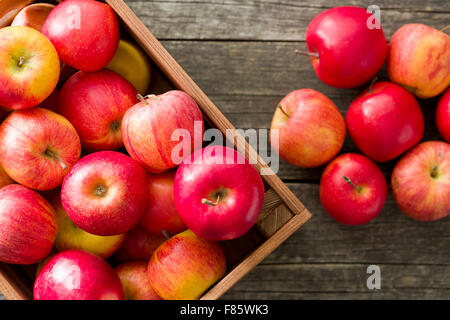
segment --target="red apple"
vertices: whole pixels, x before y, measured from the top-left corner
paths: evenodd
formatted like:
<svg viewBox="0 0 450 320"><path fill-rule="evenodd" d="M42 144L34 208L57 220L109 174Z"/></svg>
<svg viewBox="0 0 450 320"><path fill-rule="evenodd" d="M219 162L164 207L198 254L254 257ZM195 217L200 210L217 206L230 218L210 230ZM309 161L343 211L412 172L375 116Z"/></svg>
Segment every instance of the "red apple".
<svg viewBox="0 0 450 320"><path fill-rule="evenodd" d="M293 91L283 98L277 107L271 125L271 143L273 147L279 142L279 154L286 161L294 165L307 168L320 166L326 163L336 156L342 147L345 137L345 122L343 117L335 105L331 100L321 93L311 89L303 89ZM276 140L275 129L278 129L279 141Z"/></svg>
<svg viewBox="0 0 450 320"><path fill-rule="evenodd" d="M55 214L54 210L48 202L37 193L23 186L16 184L11 184L0 189L0 261L7 263L18 264L34 264L45 258L50 252L56 236L57 226Z"/></svg>
<svg viewBox="0 0 450 320"><path fill-rule="evenodd" d="M320 185L320 197L322 204L329 215L338 222L349 225L358 225L366 223L375 218L381 211L385 203L388 191L388 187L384 175L374 162L363 156L355 153L347 153L339 156L328 164L322 175Z"/></svg>
<svg viewBox="0 0 450 320"><path fill-rule="evenodd" d="M172 236L187 229L187 228L179 216L174 203L174 179L176 171L171 171L166 173L149 176L149 197L148 210L141 219L141 224L150 232L156 235L167 234Z"/></svg>
<svg viewBox="0 0 450 320"><path fill-rule="evenodd" d="M111 7L104 3L92 0L69 0L58 4L50 13L45 21L42 32L54 45L62 62L82 71L97 71L105 67L112 59L117 49L120 37L118 21L116 16Z"/></svg>
<svg viewBox="0 0 450 320"><path fill-rule="evenodd" d="M5 186L11 184L15 182L7 175L7 174L1 166L0 167L0 189Z"/></svg>
<svg viewBox="0 0 450 320"><path fill-rule="evenodd" d="M395 32L391 38L389 45L389 50L387 62L387 70L390 80L400 84L416 95L421 98L428 98L436 96L446 89L450 83L450 36L443 32L422 24L413 23L404 25Z"/></svg>
<svg viewBox="0 0 450 320"><path fill-rule="evenodd" d="M439 131L442 137L448 142L450 142L450 88L448 88L439 100L436 112L436 124Z"/></svg>
<svg viewBox="0 0 450 320"><path fill-rule="evenodd" d="M55 7L55 5L44 3L36 3L27 6L22 9L15 17L11 24L12 26L18 25L27 26L35 29L40 32L41 32L44 23L48 15Z"/></svg>
<svg viewBox="0 0 450 320"><path fill-rule="evenodd" d="M127 110L138 102L136 89L126 80L123 77L111 70L104 69L96 72L86 72L80 71L73 75L63 86L59 96L59 112L64 116L73 124L80 136L81 142L85 149L94 151L118 149L123 146L121 130L121 124L123 116Z"/></svg>
<svg viewBox="0 0 450 320"><path fill-rule="evenodd" d="M79 250L67 250L53 256L45 265L35 280L33 292L35 300L124 300L124 292L119 277L111 266L98 256Z"/></svg>
<svg viewBox="0 0 450 320"><path fill-rule="evenodd" d="M148 274L151 286L159 296L166 300L194 300L199 298L207 289L221 278L225 274L226 268L226 262L224 254L221 248L218 244L199 238L191 230L186 230L163 243L154 253L148 264Z"/></svg>
<svg viewBox="0 0 450 320"><path fill-rule="evenodd" d="M85 156L72 168L65 178L62 186L61 195L62 204L70 219L80 228L90 233L103 236L115 235L125 233L137 224L142 215L147 209L147 182L145 170L133 159L121 153L112 151L102 151Z"/></svg>
<svg viewBox="0 0 450 320"><path fill-rule="evenodd" d="M389 82L378 82L366 90L353 101L346 115L346 122L348 131L352 139L358 148L365 154L376 161L385 162L393 159L397 157L420 141L424 133L424 119L419 104L412 94L400 86Z"/></svg>
<svg viewBox="0 0 450 320"><path fill-rule="evenodd" d="M148 263L147 261L136 261L122 264L115 268L124 289L125 297L128 300L161 300L161 297L158 296L151 286L148 277L147 267Z"/></svg>
<svg viewBox="0 0 450 320"><path fill-rule="evenodd" d="M393 192L396 203L403 212L410 217L422 221L432 221L440 219L450 214L450 144L440 141L430 141L422 143L415 147L402 157L396 165L392 173L391 182Z"/></svg>
<svg viewBox="0 0 450 320"><path fill-rule="evenodd" d="M204 128L202 114L194 99L184 92L176 90L173 90L157 96L149 96L126 112L122 122L122 132L124 144L131 157L135 159L144 166L149 171L153 173L159 173L164 172L180 164L175 162L172 155L173 149L181 143L176 141L171 137L175 131L184 129L190 136L182 143L187 145L191 151L201 148L201 141L195 143L195 137L201 140L203 137L203 132ZM184 158L188 156L187 151L181 150L179 157ZM194 129L198 126L198 130Z"/></svg>
<svg viewBox="0 0 450 320"><path fill-rule="evenodd" d="M0 163L9 176L20 184L36 190L49 190L60 186L64 177L72 165L78 161L81 151L80 141L77 132L67 119L49 110L40 108L32 108L34 109L15 111L0 125Z"/></svg>
<svg viewBox="0 0 450 320"><path fill-rule="evenodd" d="M58 193L53 199L51 203L55 209L58 226L58 230L54 246L59 251L71 250L72 249L77 249L92 253L102 258L107 259L125 242L126 235L122 234L110 236L100 236L88 233L77 226L70 220L61 203L60 195Z"/></svg>
<svg viewBox="0 0 450 320"><path fill-rule="evenodd" d="M138 225L135 227L126 234L125 242L121 246L114 255L114 259L119 262L128 262L135 261L144 260L148 261L154 252L166 239L164 236L152 234L150 233L140 225Z"/></svg>
<svg viewBox="0 0 450 320"><path fill-rule="evenodd" d="M306 30L306 41L312 63L317 76L328 85L340 88L350 88L359 86L372 79L383 65L387 55L387 44L383 30L372 14L368 13L365 8L346 6L326 10L313 19ZM379 26L374 28L368 28L371 23Z"/></svg>
<svg viewBox="0 0 450 320"><path fill-rule="evenodd" d="M39 32L29 27L23 26L12 26L0 29L0 106L12 109L27 109L38 105L50 95L56 86L59 78L60 68L60 64L57 52L51 42Z"/></svg>
<svg viewBox="0 0 450 320"><path fill-rule="evenodd" d="M177 211L187 227L200 237L209 240L216 241L233 239L241 236L250 230L257 220L264 200L264 187L261 177L258 172L247 160L243 155L230 148L221 146L210 146L197 151L183 161L176 173L174 184L174 198Z"/></svg>

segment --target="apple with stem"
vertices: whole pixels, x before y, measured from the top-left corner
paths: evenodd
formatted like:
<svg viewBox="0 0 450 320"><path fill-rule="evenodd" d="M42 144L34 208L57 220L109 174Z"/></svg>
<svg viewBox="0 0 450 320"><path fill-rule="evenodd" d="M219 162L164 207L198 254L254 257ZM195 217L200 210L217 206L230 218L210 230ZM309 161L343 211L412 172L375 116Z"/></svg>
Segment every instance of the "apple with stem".
<svg viewBox="0 0 450 320"><path fill-rule="evenodd" d="M64 177L72 166L79 160L81 151L80 141L77 132L66 118L49 110L41 108L34 108L25 110L18 110L9 115L0 126L0 163L8 175L14 180L23 185L36 190L51 190L61 185Z"/></svg>
<svg viewBox="0 0 450 320"><path fill-rule="evenodd" d="M61 199L63 206L69 217L77 226L86 231L95 235L108 236L126 233L136 225L147 209L147 179L145 170L135 160L124 154L113 151L102 151L87 155L75 164L65 178L61 190Z"/></svg>
<svg viewBox="0 0 450 320"><path fill-rule="evenodd" d="M317 16L310 22L306 31L306 40L308 52L297 51L297 53L310 56L311 62L318 77L325 83L331 86L341 88L353 88L361 85L373 78L383 65L387 55L387 44L382 27L375 17L364 8L349 6L330 8Z"/></svg>
<svg viewBox="0 0 450 320"><path fill-rule="evenodd" d="M406 215L417 220L424 221L434 221L445 217L450 214L450 144L440 141L427 141L418 145L411 150L400 159L394 168L391 178L391 184L395 200L398 206Z"/></svg>
<svg viewBox="0 0 450 320"><path fill-rule="evenodd" d="M37 263L46 257L51 251L57 232L57 224L54 210L50 204L42 197L38 193L18 184L11 184L0 189L0 261L13 264L33 264Z"/></svg>
<svg viewBox="0 0 450 320"><path fill-rule="evenodd" d="M16 110L21 109L25 109L37 106L49 96L55 88L59 79L60 69L60 64L57 52L51 42L39 32L29 27L23 26L13 26L0 29L0 106Z"/></svg>
<svg viewBox="0 0 450 320"><path fill-rule="evenodd" d="M37 300L124 300L124 292L119 277L111 266L103 259L93 254L80 250L68 250L56 254L45 264L35 280L33 291L34 299Z"/></svg>
<svg viewBox="0 0 450 320"><path fill-rule="evenodd" d="M151 286L148 277L148 261L135 261L131 262L124 263L116 267L115 269L121 281L124 291L126 300L161 300L161 297L159 297Z"/></svg>
<svg viewBox="0 0 450 320"><path fill-rule="evenodd" d="M347 153L339 156L329 163L326 167L322 175L320 183L320 200L327 213L338 222L349 225L360 225L368 222L375 218L381 211L385 203L388 191L388 187L385 178L383 174L376 164L366 157L355 153Z"/></svg>
<svg viewBox="0 0 450 320"><path fill-rule="evenodd" d="M448 88L439 100L435 115L436 123L438 129L441 135L446 141L450 143L450 88Z"/></svg>

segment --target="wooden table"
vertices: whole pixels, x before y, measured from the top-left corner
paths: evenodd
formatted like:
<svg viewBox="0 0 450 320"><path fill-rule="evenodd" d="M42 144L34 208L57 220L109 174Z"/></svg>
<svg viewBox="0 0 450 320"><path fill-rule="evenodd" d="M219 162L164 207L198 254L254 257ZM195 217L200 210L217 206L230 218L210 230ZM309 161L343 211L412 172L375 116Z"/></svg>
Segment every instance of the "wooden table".
<svg viewBox="0 0 450 320"><path fill-rule="evenodd" d="M278 173L314 215L312 219L225 295L224 299L450 299L450 218L430 223L421 223L408 218L397 209L391 194L381 214L369 224L358 227L343 226L333 221L322 208L318 196L320 174L323 168L307 170L297 168L282 162ZM128 4L197 83L237 128L268 128L276 105L287 92L301 88L315 88L330 97L344 114L352 101L362 89L340 90L326 86L316 76L308 59L294 54L295 49L305 50L305 31L311 19L328 8L343 4L340 0L297 1L293 0L160 0L150 1L126 0ZM424 23L439 29L450 23L450 2L439 0L390 1L380 0L372 2L381 8L381 22L388 38L403 24L415 22ZM421 101L426 120L425 140L439 139L433 119L437 99ZM374 264L381 269L381 290L367 290L367 267ZM348 137L342 152L358 151ZM394 163L388 163L381 166L388 179ZM344 3L366 7L369 2L351 0ZM381 78L386 78L383 70Z"/></svg>

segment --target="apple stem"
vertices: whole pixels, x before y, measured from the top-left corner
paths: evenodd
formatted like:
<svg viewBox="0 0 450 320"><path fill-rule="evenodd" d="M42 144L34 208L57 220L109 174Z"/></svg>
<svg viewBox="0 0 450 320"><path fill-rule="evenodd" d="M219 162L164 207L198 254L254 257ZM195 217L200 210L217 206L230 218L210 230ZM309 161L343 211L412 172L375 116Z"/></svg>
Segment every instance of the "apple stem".
<svg viewBox="0 0 450 320"><path fill-rule="evenodd" d="M362 188L358 186L357 186L353 183L349 177L345 176L343 176L343 179L355 189L358 193L361 192Z"/></svg>
<svg viewBox="0 0 450 320"><path fill-rule="evenodd" d="M444 32L445 31L450 28L450 25L447 25L447 26L441 29L440 31Z"/></svg>
<svg viewBox="0 0 450 320"><path fill-rule="evenodd" d="M55 159L61 166L64 171L67 167L64 162L61 161L53 151L47 148L44 153L46 155L51 158Z"/></svg>
<svg viewBox="0 0 450 320"><path fill-rule="evenodd" d="M378 76L375 75L373 79L371 81L369 87L369 93L372 93L374 84L376 83L377 80L378 82Z"/></svg>
<svg viewBox="0 0 450 320"><path fill-rule="evenodd" d="M281 105L278 105L278 107L283 114L287 117L289 117L289 116L283 109Z"/></svg>
<svg viewBox="0 0 450 320"><path fill-rule="evenodd" d="M213 202L205 198L204 197L201 201L202 204L206 204L214 206L217 206L219 204L220 198L220 193L219 195L218 193L217 198L215 202Z"/></svg>
<svg viewBox="0 0 450 320"><path fill-rule="evenodd" d="M158 96L157 96L153 94L146 95L145 97L138 93L136 97L138 97L136 98L142 102L147 102L145 103L149 104L147 100L148 99L154 99L159 100Z"/></svg>
<svg viewBox="0 0 450 320"><path fill-rule="evenodd" d="M162 230L161 232L163 236L167 239L171 238L170 237L167 232L166 230Z"/></svg>
<svg viewBox="0 0 450 320"><path fill-rule="evenodd" d="M295 50L295 52L296 54L308 56L317 58L318 60L319 58L319 56L317 52L308 52L297 50Z"/></svg>
<svg viewBox="0 0 450 320"><path fill-rule="evenodd" d="M22 67L24 63L25 58L23 57L25 56L21 56L19 59L18 64L17 63L18 67Z"/></svg>
<svg viewBox="0 0 450 320"><path fill-rule="evenodd" d="M432 168L431 176L432 178L436 178L437 176L438 171L437 173L438 168L435 164Z"/></svg>

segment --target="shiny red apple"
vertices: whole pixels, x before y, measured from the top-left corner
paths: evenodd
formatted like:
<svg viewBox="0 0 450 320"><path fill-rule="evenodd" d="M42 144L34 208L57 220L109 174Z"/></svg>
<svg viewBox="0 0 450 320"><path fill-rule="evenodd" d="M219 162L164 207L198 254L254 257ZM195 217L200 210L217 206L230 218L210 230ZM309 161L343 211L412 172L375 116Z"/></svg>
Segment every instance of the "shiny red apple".
<svg viewBox="0 0 450 320"><path fill-rule="evenodd" d="M133 262L129 262L119 265L115 269L121 281L124 290L126 300L161 300L161 297L159 297L151 286L148 277L148 261L135 261Z"/></svg>
<svg viewBox="0 0 450 320"><path fill-rule="evenodd" d="M86 72L80 71L75 74L68 80L64 84L59 95L59 113L66 117L74 126L79 134L83 148L93 151L108 150L112 150L117 149L123 146L121 128L121 124L123 116L127 110L138 102L136 89L126 80L123 77L111 70L104 69L96 72Z"/></svg>
<svg viewBox="0 0 450 320"><path fill-rule="evenodd" d="M330 216L338 222L349 225L358 225L366 223L375 218L381 211L385 203L388 191L388 187L385 178L383 174L376 164L366 157L355 153L347 153L339 156L329 163L323 172L320 183L320 197L322 205Z"/></svg>
<svg viewBox="0 0 450 320"><path fill-rule="evenodd" d="M317 76L328 85L340 88L350 88L359 86L371 80L383 65L387 55L387 44L382 27L374 16L364 8L345 6L326 10L313 19L306 30L306 41L310 57Z"/></svg>
<svg viewBox="0 0 450 320"><path fill-rule="evenodd" d="M164 234L172 236L187 229L187 228L179 216L174 203L174 179L176 171L174 170L166 173L149 175L149 197L148 210L141 219L141 225L145 227L150 232L156 235L160 235Z"/></svg>
<svg viewBox="0 0 450 320"><path fill-rule="evenodd" d="M80 141L77 132L66 118L49 110L41 108L34 108L30 109L15 111L4 120L0 127L0 161L1 165L10 177L19 183L30 188L38 190L50 190L60 186L69 169L79 160L81 151Z"/></svg>
<svg viewBox="0 0 450 320"><path fill-rule="evenodd" d="M128 232L124 242L114 255L114 259L119 262L127 262L138 261L143 260L148 261L154 252L166 239L162 234L156 235L149 232L145 228L138 224L138 225Z"/></svg>
<svg viewBox="0 0 450 320"><path fill-rule="evenodd" d="M436 110L436 114L435 118L437 127L442 137L448 142L450 142L450 87L444 93L439 100L438 105Z"/></svg>
<svg viewBox="0 0 450 320"><path fill-rule="evenodd" d="M7 263L18 264L32 264L37 263L45 258L50 252L56 236L57 228L56 216L54 210L50 204L36 192L17 184L11 184L0 189L0 261Z"/></svg>
<svg viewBox="0 0 450 320"><path fill-rule="evenodd" d="M385 162L393 159L397 157L420 141L424 133L424 119L419 105L414 96L405 89L398 85L388 82L378 82L366 90L353 101L348 110L346 116L346 123L349 134L356 145L365 155L379 162Z"/></svg>
<svg viewBox="0 0 450 320"><path fill-rule="evenodd" d="M149 96L126 112L122 122L122 132L124 144L130 156L138 161L151 173L159 173L164 172L176 166L193 151L201 147L204 127L202 114L194 99L182 91L173 90L157 96ZM181 141L176 141L179 136ZM180 133L178 137L176 130Z"/></svg>
<svg viewBox="0 0 450 320"><path fill-rule="evenodd" d="M400 209L407 215L412 218L422 221L434 221L445 217L450 214L450 144L440 141L428 141L420 144L412 149L400 159L394 168L391 178L391 184L395 200Z"/></svg>
<svg viewBox="0 0 450 320"><path fill-rule="evenodd" d="M33 294L35 300L124 300L124 292L119 277L111 266L98 256L79 250L68 250L56 254L45 264L35 280Z"/></svg>
<svg viewBox="0 0 450 320"><path fill-rule="evenodd" d="M42 32L54 45L62 62L82 71L97 71L105 67L112 59L117 49L120 37L119 26L117 18L112 8L108 5L99 1L89 0L66 0L56 6L50 13L46 19L43 27Z"/></svg>
<svg viewBox="0 0 450 320"><path fill-rule="evenodd" d="M221 146L210 146L197 151L183 161L177 170L174 183L174 199L177 210L181 218L188 228L192 230L197 236L209 240L216 241L233 239L241 236L250 230L257 220L264 200L264 187L261 177L257 171L242 154L230 148Z"/></svg>
<svg viewBox="0 0 450 320"><path fill-rule="evenodd" d="M85 156L72 168L65 178L62 186L61 195L62 204L70 219L80 228L90 233L103 236L110 236L125 233L134 227L147 209L147 183L146 172L135 160L124 154L113 151L102 151Z"/></svg>

